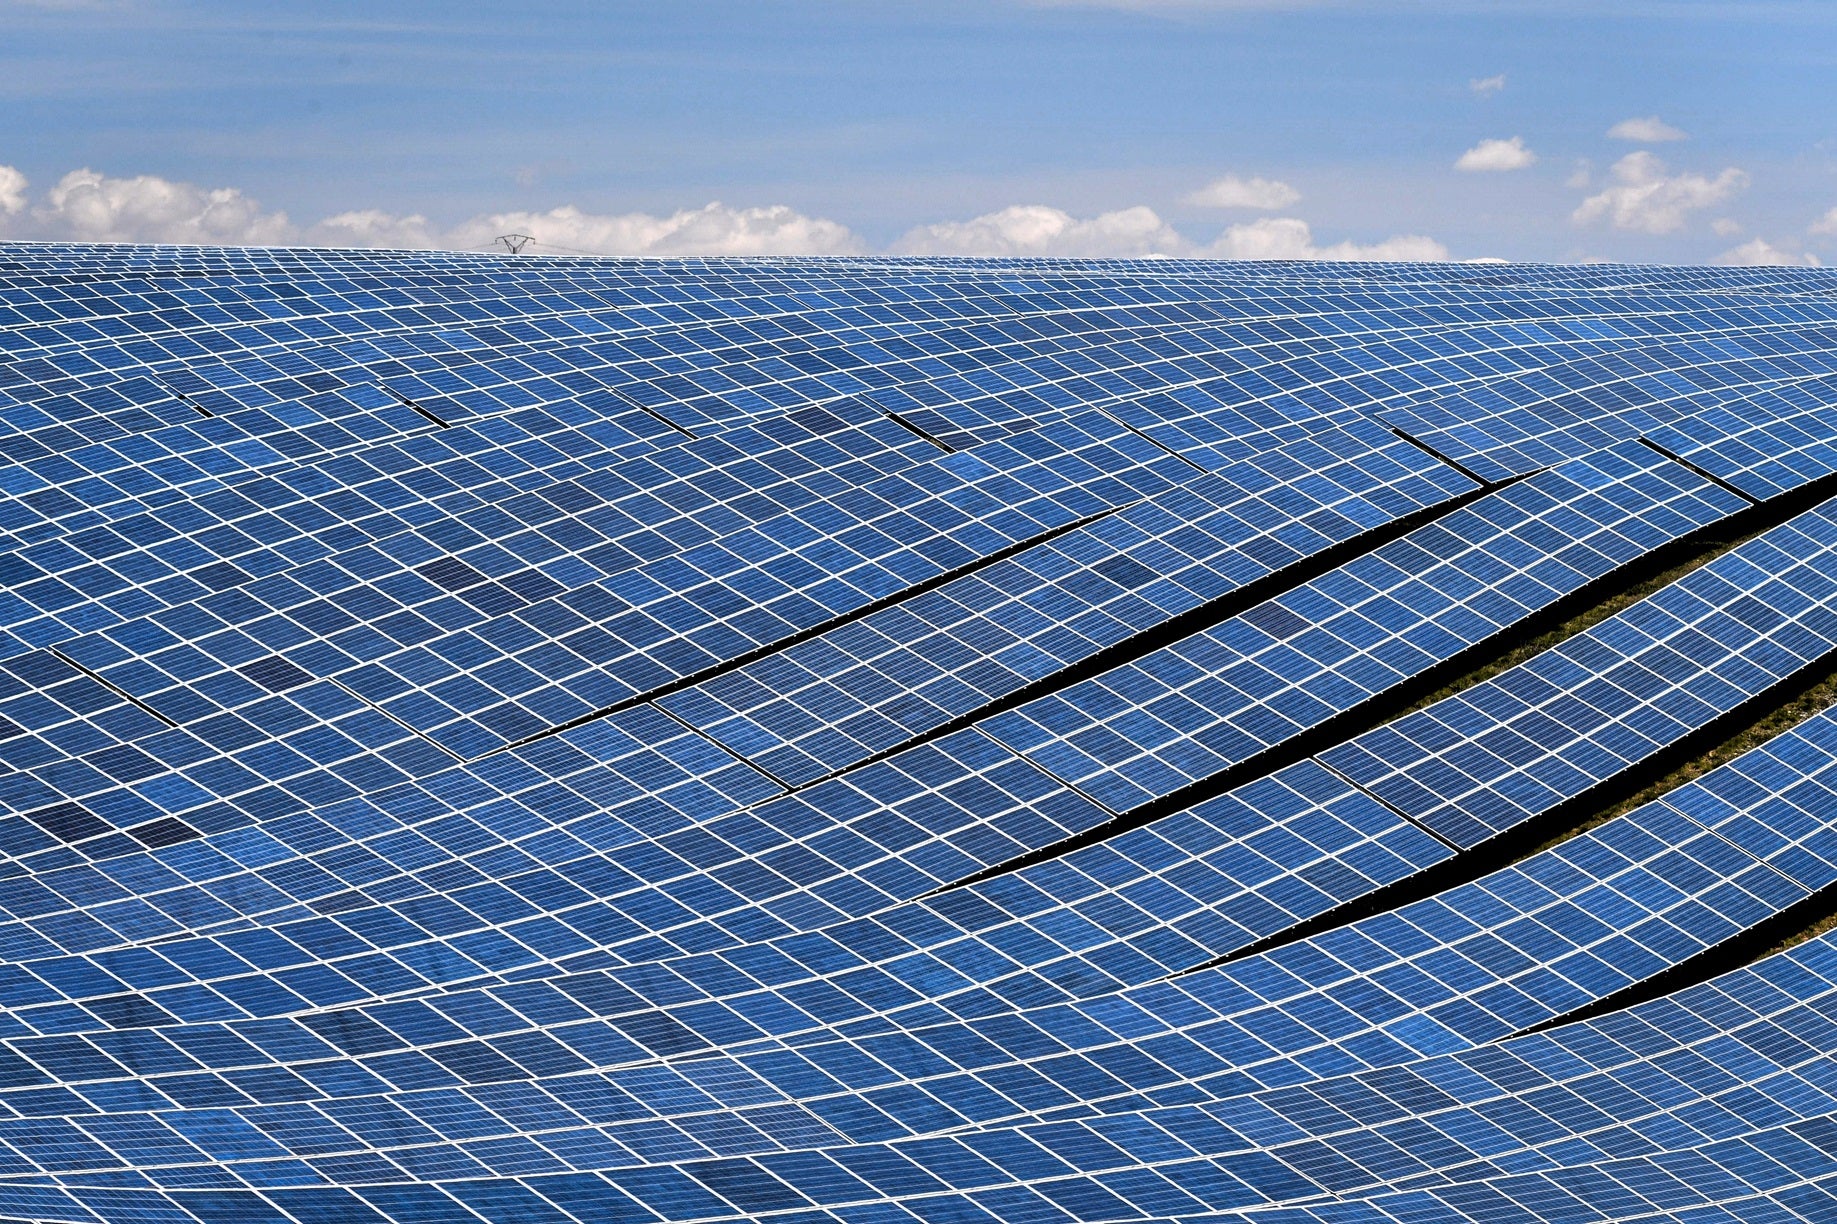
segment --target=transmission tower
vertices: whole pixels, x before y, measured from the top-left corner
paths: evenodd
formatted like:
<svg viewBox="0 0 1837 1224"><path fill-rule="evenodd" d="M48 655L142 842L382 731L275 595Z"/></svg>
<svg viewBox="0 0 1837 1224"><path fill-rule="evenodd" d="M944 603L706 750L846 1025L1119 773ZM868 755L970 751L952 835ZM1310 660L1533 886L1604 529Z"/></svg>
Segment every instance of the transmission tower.
<svg viewBox="0 0 1837 1224"><path fill-rule="evenodd" d="M517 233L511 233L498 236L492 241L504 246L511 255L519 254L524 247L535 240L531 235Z"/></svg>

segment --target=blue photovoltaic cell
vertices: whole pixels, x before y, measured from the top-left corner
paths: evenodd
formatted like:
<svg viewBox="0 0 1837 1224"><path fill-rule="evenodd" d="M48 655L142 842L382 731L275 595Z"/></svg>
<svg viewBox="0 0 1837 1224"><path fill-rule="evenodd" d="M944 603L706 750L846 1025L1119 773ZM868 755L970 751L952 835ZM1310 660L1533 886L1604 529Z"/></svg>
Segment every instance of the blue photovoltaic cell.
<svg viewBox="0 0 1837 1224"><path fill-rule="evenodd" d="M816 508L780 515L670 558L520 608L440 623L421 618L392 637L349 633L293 647L288 655L319 674L346 674L351 689L462 756L472 756L744 655L1003 550L1164 490L1193 469L1105 418L1092 416L936 460L841 493Z"/></svg>
<svg viewBox="0 0 1837 1224"><path fill-rule="evenodd" d="M659 701L664 707L787 783L801 784L885 751L1220 597L1367 531L1474 489L1471 480L1370 424L1333 431L1230 466L942 587Z"/></svg>
<svg viewBox="0 0 1837 1224"><path fill-rule="evenodd" d="M1459 846L1472 846L1580 794L1837 651L1837 527L1826 504L1739 546L1583 633L1483 683L1321 754L1322 761Z"/></svg>
<svg viewBox="0 0 1837 1224"><path fill-rule="evenodd" d="M1804 891L1780 890L1783 878L1704 828L1687 829L1691 822L1667 804L1657 804L1472 886L1400 911L1395 919L1370 920L1353 929L1324 937L1316 946L1285 949L1260 968L1255 961L1224 973L1234 984L1223 992L1195 977L1183 980L1214 1007L1235 997L1240 1005L1272 992L1294 996L1272 1012L1266 1004L1221 1027L1226 1032L1243 1029L1280 1049L1308 1031L1298 1020L1320 1023L1329 1017L1317 1007L1330 984L1320 977L1324 966L1338 963L1341 975L1360 972L1380 989L1374 997L1339 996L1339 1005L1371 1010L1398 1037L1410 1034L1420 1042L1440 1027L1440 1048L1447 1049L1460 1028L1485 1015L1490 1026L1467 1036L1507 1033L1556 1007L1571 1006L1590 992L1589 965L1596 976L1614 966L1649 972L1668 955L1679 956L1678 935L1694 930L1698 941L1714 941L1738 930L1743 911L1787 904ZM1746 775L1789 769L1786 760L1802 762L1796 776L1827 774L1837 767L1837 726L1827 716L1805 732L1793 732L1736 763ZM1232 1109L1234 1123L1250 1133L1269 1124L1257 1121L1257 1110L1293 1117L1295 1090L1268 1091L1248 1100L1232 1091L1244 1078L1235 1072L1219 1077L1216 1109ZM1462 1059L1473 1067L1446 1088L1481 1097L1526 1087L1506 1066L1495 1070L1475 1054ZM1576 1054L1566 1047L1533 1044L1513 1066L1532 1056L1559 1077L1577 1075ZM1389 991L1406 1000L1414 995L1441 1003L1408 1024L1381 1003ZM634 1003L626 990L585 991L577 985L566 993L601 1012L621 998ZM1059 1152L1077 1152L1075 1126L1029 1130ZM900 1144L922 1168L952 1157L934 1141ZM378 1010L374 1018L385 1027L419 1023L415 1009ZM968 1048L920 1028L928 1044L943 1054L961 1057ZM280 1029L234 1026L259 1044L277 1041ZM692 1107L729 1076L703 1081L701 1091L674 1099ZM1678 1034L1689 1041L1714 1036L1686 1016ZM1050 1075L1073 1072L1046 1050L1039 1065ZM535 1001L525 991L503 993L503 1002L519 1010ZM1554 947L1568 949L1544 967L1530 953ZM1308 1088L1306 1096L1333 1099L1333 1081ZM1660 1029L1679 1023L1679 1017L1657 1010L1654 1019ZM1549 1122L1524 1134L1533 1141L1549 1141ZM644 1129L617 1125L611 1132L629 1141ZM1326 1120L1318 1108L1295 1119L1319 1126ZM583 1035L578 1026L565 1025L556 1032L571 1042ZM335 1028L315 1027L320 1036L354 1031L349 1021ZM1705 788L1723 788L1724 769L1705 778ZM984 1035L1009 1044L1017 1034L988 1029ZM425 1112L411 1094L396 1099L416 1113ZM26 1042L18 1044L47 1058L52 1047ZM1187 1032L1204 1037L1206 1029L1189 1027L1195 1018L1188 1004ZM1111 1009L1096 1009L1090 1018L1120 1019ZM256 1108L245 1112L257 1125L270 1115ZM297 1128L307 1115L297 1111L284 1115ZM1491 1086L1473 1073L1506 1076ZM1702 1086L1714 1090L1723 1084L1699 1075ZM460 1013L476 1024L483 1015L474 1009ZM1087 1023L1083 1031L1092 1037L1104 1031ZM1582 1044L1580 1052L1615 1057ZM270 1130L272 1141L288 1143L286 1135ZM1063 1037L1077 1030L1062 1024L1055 1030ZM1391 966L1375 952L1390 948ZM1153 993L1136 997L1153 1009ZM335 1114L344 1120L359 1117L346 1109ZM1443 1091L1436 1098L1441 1105L1454 1105ZM783 1067L773 1079L787 1088ZM640 986L643 976L632 976L626 986ZM1611 989L1596 977L1593 990ZM651 989L663 988L663 979L651 979ZM440 1057L450 1061L459 1051L447 1050ZM1828 991L1831 983L1819 980L1817 989ZM1592 875L1600 880L1591 887L1583 883ZM933 1062L932 1075L948 1068ZM428 1107L444 1094L430 1093ZM1620 1108L1641 1108L1635 1099ZM1375 1071L1365 1077L1386 1083ZM1077 1168L1083 1157L1067 1156ZM693 1018L692 1005L679 1013ZM1294 1078L1277 1074L1278 1084ZM644 1082L627 1078L628 1088Z"/></svg>
<svg viewBox="0 0 1837 1224"><path fill-rule="evenodd" d="M1755 498L1763 499L1837 473L1837 408L1832 408L1832 380L1820 378L1764 389L1717 405L1712 409L1652 431L1647 439Z"/></svg>
<svg viewBox="0 0 1837 1224"><path fill-rule="evenodd" d="M362 585L387 589L394 611L491 580L499 586L466 598L526 599L564 589L684 548L938 454L937 448L864 408L808 410L620 462L527 491L518 482L496 481L451 491L466 503L447 514L366 512L365 501L343 500L337 516L319 507L273 506L279 489L272 483L210 498L193 510L213 515L210 553L171 523L172 511L98 526L19 550L7 563L18 577L20 598L43 609L39 620L16 623L13 630L29 639L64 629L93 629L199 599L236 586L267 605L309 616L288 598L321 604ZM292 584L277 576L319 559L318 575L346 575L345 586ZM430 580L420 599L385 579L410 569L447 577L445 584Z"/></svg>
<svg viewBox="0 0 1837 1224"><path fill-rule="evenodd" d="M1837 888L1837 717L1828 709L1618 816L1590 821L1578 802L1837 658L1837 518L1817 502L1837 479L1837 274L1821 269L1016 259L592 260L413 252L9 244L0 249L0 1218L44 1224L565 1224L756 1219L796 1224L1175 1220L1331 1224L1812 1221L1837 1215L1837 951L1827 935L1760 959ZM1533 618L1723 536L1754 537L1541 654L1385 726L1378 705L1513 647ZM1496 835L1572 804L1588 828L1506 864Z"/></svg>
<svg viewBox="0 0 1837 1224"><path fill-rule="evenodd" d="M1777 348L1761 341L1701 340L1591 358L1489 383L1479 391L1436 396L1432 404L1386 408L1379 417L1486 478L1497 479L1542 467L1574 454L1638 435L1687 417L1693 400L1713 400L1733 389L1758 388L1837 370L1837 333L1808 327L1797 332L1789 345Z"/></svg>
<svg viewBox="0 0 1837 1224"><path fill-rule="evenodd" d="M1122 667L988 720L989 733L1117 812L1127 811L1249 759L1501 633L1623 565L1746 507L1748 503L1637 443L1624 443L1517 483L1216 626Z"/></svg>

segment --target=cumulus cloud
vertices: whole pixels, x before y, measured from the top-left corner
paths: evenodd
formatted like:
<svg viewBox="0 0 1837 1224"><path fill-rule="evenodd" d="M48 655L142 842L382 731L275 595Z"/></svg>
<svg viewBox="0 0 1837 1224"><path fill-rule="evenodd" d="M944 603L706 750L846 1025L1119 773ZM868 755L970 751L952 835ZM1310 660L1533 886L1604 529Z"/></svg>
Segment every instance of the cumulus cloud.
<svg viewBox="0 0 1837 1224"><path fill-rule="evenodd" d="M1712 232L1721 237L1734 237L1740 235L1744 228L1740 223L1732 218L1724 217L1715 219L1711 223Z"/></svg>
<svg viewBox="0 0 1837 1224"><path fill-rule="evenodd" d="M1307 222L1293 217L1268 217L1229 226L1210 243L1190 242L1147 207L1135 207L1081 219L1056 208L1034 205L1012 207L969 220L922 226L908 232L892 248L895 254L1097 256L1120 257L1174 256L1252 260L1445 260L1450 256L1443 244L1421 235L1395 236L1367 246L1348 241L1324 245L1317 243Z"/></svg>
<svg viewBox="0 0 1837 1224"><path fill-rule="evenodd" d="M1645 143L1681 141L1687 139L1687 133L1653 116L1627 118L1617 123L1607 131L1607 135L1614 139Z"/></svg>
<svg viewBox="0 0 1837 1224"><path fill-rule="evenodd" d="M256 201L234 188L203 188L150 175L114 179L87 168L66 173L31 212L34 227L46 236L80 241L119 242L123 241L253 245L285 242L293 232L285 213L264 211Z"/></svg>
<svg viewBox="0 0 1837 1224"><path fill-rule="evenodd" d="M1795 266L1820 266L1820 260L1814 255L1778 247L1757 236L1748 242L1724 252L1717 258L1717 262L1725 265L1758 266L1790 265Z"/></svg>
<svg viewBox="0 0 1837 1224"><path fill-rule="evenodd" d="M1484 97L1499 93L1505 88L1507 79L1504 73L1482 78L1473 78L1469 80L1469 89L1477 96Z"/></svg>
<svg viewBox="0 0 1837 1224"><path fill-rule="evenodd" d="M519 232L534 235L541 247L623 256L809 255L846 255L866 252L866 244L847 227L827 219L810 217L783 205L735 209L715 201L701 208L682 210L665 217L639 213L600 216L567 204L544 212L514 211L473 218L448 235L448 244L463 247L485 245L497 234Z"/></svg>
<svg viewBox="0 0 1837 1224"><path fill-rule="evenodd" d="M1268 211L1284 208L1301 200L1301 194L1285 182L1257 177L1246 179L1233 175L1227 175L1188 195L1184 203L1202 207L1250 209Z"/></svg>
<svg viewBox="0 0 1837 1224"><path fill-rule="evenodd" d="M1617 228L1656 234L1676 232L1684 227L1689 213L1721 204L1747 187L1750 177L1739 168L1726 168L1713 179L1694 173L1670 174L1664 162L1648 151L1638 151L1620 159L1612 169L1612 183L1598 194L1586 197L1571 218L1578 224L1587 224L1606 218Z"/></svg>
<svg viewBox="0 0 1837 1224"><path fill-rule="evenodd" d="M544 211L511 211L474 217L448 230L438 230L421 214L398 216L378 210L355 210L326 218L305 233L305 240L319 246L486 248L498 234L521 233L535 237L531 252L576 253L617 256L833 255L864 253L867 245L847 227L828 219L811 217L783 205L737 209L715 202L665 216L642 213L595 214L569 204Z"/></svg>
<svg viewBox="0 0 1837 1224"><path fill-rule="evenodd" d="M542 212L510 212L476 217L448 230L435 226L422 214L397 215L374 209L345 211L300 228L284 212L267 210L237 188L208 188L148 175L117 179L87 168L70 172L33 205L25 176L11 166L0 166L0 218L7 218L7 232L31 238L105 242L158 242L242 245L301 244L331 246L464 249L488 244L495 235L515 231L534 234L543 247L616 255L825 255L861 253L868 248L858 236L838 222L807 216L785 206L733 209L717 202L665 216L643 214L597 215L569 205Z"/></svg>
<svg viewBox="0 0 1837 1224"><path fill-rule="evenodd" d="M1837 207L1833 207L1817 220L1809 228L1809 233L1826 236L1837 235Z"/></svg>
<svg viewBox="0 0 1837 1224"><path fill-rule="evenodd" d="M419 214L397 216L375 209L347 211L321 220L306 233L305 239L310 245L409 249L437 247L441 245L426 217Z"/></svg>
<svg viewBox="0 0 1837 1224"><path fill-rule="evenodd" d="M1264 218L1229 227L1211 244L1200 253L1211 257L1254 260L1315 259L1353 261L1441 261L1449 258L1449 252L1442 244L1428 237L1413 235L1395 236L1371 245L1361 245L1348 241L1322 247L1316 244L1309 225L1298 218Z"/></svg>
<svg viewBox="0 0 1837 1224"><path fill-rule="evenodd" d="M1507 139L1485 139L1463 153L1454 164L1456 170L1467 172L1499 172L1523 169L1535 163L1537 158L1518 135Z"/></svg>
<svg viewBox="0 0 1837 1224"><path fill-rule="evenodd" d="M205 188L152 176L114 178L86 168L66 175L35 201L23 173L0 165L0 215L7 233L23 237L125 242L481 249L506 232L534 235L531 254L575 252L623 256L836 255L868 253L870 247L847 226L783 206L733 208L717 202L663 216L642 213L595 214L574 206L480 215L447 229L422 216L367 209L344 211L302 227L234 188ZM1445 246L1425 236L1401 235L1370 244L1317 242L1305 220L1272 216L1227 228L1210 243L1193 242L1144 205L1080 217L1045 205L1017 205L968 219L916 226L891 245L891 254L1126 257L1181 256L1241 259L1438 260L1449 258ZM1300 198L1293 188L1276 180L1227 176L1191 197L1219 207L1279 209Z"/></svg>
<svg viewBox="0 0 1837 1224"><path fill-rule="evenodd" d="M913 228L892 244L894 254L970 256L1048 256L1139 257L1184 254L1189 244L1151 209L1141 205L1080 220L1059 209L1041 205L1016 205L964 221L942 222Z"/></svg>
<svg viewBox="0 0 1837 1224"><path fill-rule="evenodd" d="M0 216L13 216L23 211L26 207L28 182L26 176L14 167L0 165Z"/></svg>

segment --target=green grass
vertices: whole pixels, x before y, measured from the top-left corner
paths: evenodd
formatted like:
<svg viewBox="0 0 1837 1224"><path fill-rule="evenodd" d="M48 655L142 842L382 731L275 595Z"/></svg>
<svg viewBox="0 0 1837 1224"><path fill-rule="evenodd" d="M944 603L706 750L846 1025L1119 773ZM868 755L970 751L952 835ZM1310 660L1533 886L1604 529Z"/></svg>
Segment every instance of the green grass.
<svg viewBox="0 0 1837 1224"><path fill-rule="evenodd" d="M1770 708L1718 744L1631 795L1597 809L1520 853L1519 860L1564 842L1663 795L1736 758L1812 716L1837 705L1837 674L1823 679ZM1430 705L1518 665L1623 610L1746 541L1751 535L1737 539L1706 541L1690 555L1632 587L1614 593L1486 663L1467 672L1399 712L1399 716ZM1837 897L1833 897L1828 909L1815 915L1803 926L1755 957L1770 955L1837 928Z"/></svg>
<svg viewBox="0 0 1837 1224"><path fill-rule="evenodd" d="M1694 551L1663 570L1626 589L1616 591L1508 651L1459 676L1400 711L1398 716L1422 709L1518 665L1609 618L1759 534L1762 529L1737 538L1703 541ZM1837 702L1837 678L1833 676L1772 709L1713 748L1628 797L1588 813L1583 818L1524 851L1520 858L1532 855L1597 826L1671 790L1736 757L1791 726Z"/></svg>
<svg viewBox="0 0 1837 1224"><path fill-rule="evenodd" d="M1831 675L1786 700L1769 708L1755 720L1700 756L1694 758L1632 795L1599 810L1569 832L1545 844L1550 845L1629 811L1699 777L1753 749L1808 718L1837 704L1837 675Z"/></svg>
<svg viewBox="0 0 1837 1224"><path fill-rule="evenodd" d="M1433 704L1518 665L1627 608L1740 544L1752 535L1736 539L1705 542L1696 552L1669 568L1626 590L1615 592L1535 637L1527 639L1507 653L1463 674L1399 712L1398 717Z"/></svg>

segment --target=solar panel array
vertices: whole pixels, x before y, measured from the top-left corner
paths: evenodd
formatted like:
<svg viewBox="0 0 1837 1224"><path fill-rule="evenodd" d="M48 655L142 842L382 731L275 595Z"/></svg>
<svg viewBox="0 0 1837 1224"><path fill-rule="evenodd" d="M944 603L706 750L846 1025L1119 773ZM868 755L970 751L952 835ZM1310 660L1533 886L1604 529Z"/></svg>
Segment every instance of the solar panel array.
<svg viewBox="0 0 1837 1224"><path fill-rule="evenodd" d="M1667 772L1837 668L1837 272L1795 269L997 260L614 261L405 252L0 244L0 1220L86 1224L601 1224L758 1219L793 1224L1826 1222L1837 1218L1837 933L1767 948L1830 910L1837 887L1837 710L1819 710L1714 768ZM1586 627L1524 645L1591 607Z"/></svg>

